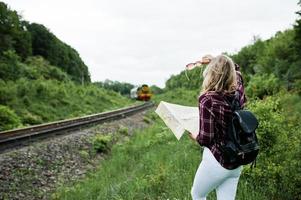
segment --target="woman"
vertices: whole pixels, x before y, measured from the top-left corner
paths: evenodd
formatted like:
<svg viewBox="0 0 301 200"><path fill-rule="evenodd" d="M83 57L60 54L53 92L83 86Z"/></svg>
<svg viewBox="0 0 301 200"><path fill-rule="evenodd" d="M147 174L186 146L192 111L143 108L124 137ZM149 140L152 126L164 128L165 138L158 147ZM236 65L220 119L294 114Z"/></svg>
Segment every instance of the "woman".
<svg viewBox="0 0 301 200"><path fill-rule="evenodd" d="M242 79L238 65L234 64L231 58L223 54L211 59L203 74L204 79L203 81L201 94L199 98L200 128L197 137L190 133L189 135L192 139L197 141L202 146L204 146L203 157L196 173L191 191L192 199L195 200L205 200L208 193L214 189L216 189L217 197L218 200L234 200L235 198L237 186L242 168L242 166L226 163L221 152L217 146L220 142L225 140L227 127L230 121L232 112L225 99L227 99L231 102L234 97L239 98L242 108L246 101ZM235 91L238 91L238 97L235 96ZM206 63L207 56L204 63Z"/></svg>

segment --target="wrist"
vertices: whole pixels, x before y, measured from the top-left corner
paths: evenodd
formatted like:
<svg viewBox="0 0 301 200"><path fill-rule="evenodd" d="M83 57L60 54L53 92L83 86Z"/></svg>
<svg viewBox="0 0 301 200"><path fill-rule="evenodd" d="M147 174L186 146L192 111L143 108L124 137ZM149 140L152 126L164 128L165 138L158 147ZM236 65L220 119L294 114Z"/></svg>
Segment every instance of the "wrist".
<svg viewBox="0 0 301 200"><path fill-rule="evenodd" d="M196 136L189 132L188 133L189 137L194 140L196 140Z"/></svg>

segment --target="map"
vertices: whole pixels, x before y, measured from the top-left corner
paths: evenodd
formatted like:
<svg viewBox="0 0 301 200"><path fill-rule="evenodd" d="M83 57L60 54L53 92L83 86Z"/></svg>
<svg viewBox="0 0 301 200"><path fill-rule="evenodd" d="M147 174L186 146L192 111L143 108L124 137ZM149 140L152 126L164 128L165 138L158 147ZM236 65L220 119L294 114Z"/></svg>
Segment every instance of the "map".
<svg viewBox="0 0 301 200"><path fill-rule="evenodd" d="M183 105L174 104L163 101L161 101L155 111L160 117L164 122L171 130L179 141L180 137L181 138L185 131L185 130L191 132L194 136L198 135L199 129L199 111L198 107L183 106Z"/></svg>

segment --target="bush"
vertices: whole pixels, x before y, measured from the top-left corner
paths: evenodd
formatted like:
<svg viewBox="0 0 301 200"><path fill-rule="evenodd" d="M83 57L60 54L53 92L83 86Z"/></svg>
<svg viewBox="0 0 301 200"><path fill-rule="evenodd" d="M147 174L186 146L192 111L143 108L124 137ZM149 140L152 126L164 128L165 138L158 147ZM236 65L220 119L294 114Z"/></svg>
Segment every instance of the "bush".
<svg viewBox="0 0 301 200"><path fill-rule="evenodd" d="M0 131L8 130L9 129L15 128L21 125L20 119L18 117L14 112L7 107L5 106L0 105Z"/></svg>
<svg viewBox="0 0 301 200"><path fill-rule="evenodd" d="M25 110L24 112L23 110L22 117L22 121L24 125L28 125L26 124L32 125L39 124L43 123L43 121L41 117L34 114Z"/></svg>
<svg viewBox="0 0 301 200"><path fill-rule="evenodd" d="M80 157L85 161L89 161L90 159L90 155L88 151L84 150L81 150L78 152Z"/></svg>
<svg viewBox="0 0 301 200"><path fill-rule="evenodd" d="M149 124L157 120L158 118L159 120L159 117L156 113L151 110L150 112L149 110L143 118L143 120L144 122Z"/></svg>
<svg viewBox="0 0 301 200"><path fill-rule="evenodd" d="M92 142L93 149L97 152L107 152L111 149L112 143L112 141L113 139L111 135L105 135L97 134L93 137Z"/></svg>
<svg viewBox="0 0 301 200"><path fill-rule="evenodd" d="M151 119L149 119L146 115L145 117L144 115L143 120L145 123L150 124L151 123Z"/></svg>
<svg viewBox="0 0 301 200"><path fill-rule="evenodd" d="M26 59L24 67L26 69L24 73L24 77L28 77L30 79L54 79L60 81L69 81L71 80L68 75L68 74L64 72L59 68L55 66L50 65L49 62L42 57L40 56L31 56Z"/></svg>
<svg viewBox="0 0 301 200"><path fill-rule="evenodd" d="M257 97L261 99L265 96L276 94L278 92L279 92L281 85L280 80L277 78L276 78L274 74L257 74L253 76L252 75L251 80L250 80L246 89L247 96L256 98Z"/></svg>
<svg viewBox="0 0 301 200"><path fill-rule="evenodd" d="M125 136L129 135L129 131L127 127L121 126L120 126L117 132L119 132L117 133Z"/></svg>
<svg viewBox="0 0 301 200"><path fill-rule="evenodd" d="M267 199L301 199L301 193L299 189L301 182L301 163L300 159L301 151L301 131L300 120L298 120L294 117L290 118L289 115L300 116L297 109L291 110L288 104L291 102L296 102L296 96L288 93L281 93L270 97L265 98L267 99L254 101L248 105L248 109L252 110L258 118L260 124L257 133L260 144L260 152L257 161L257 167L251 170L247 167L244 171L244 176L249 183L254 186L254 190L259 191L267 197ZM300 98L298 102L299 106L294 106L295 108L300 107Z"/></svg>
<svg viewBox="0 0 301 200"><path fill-rule="evenodd" d="M0 58L0 78L4 80L15 80L21 77L23 70L22 72L22 68L19 62L19 58L20 59L18 55L16 55L14 51L8 50L10 51L7 51L3 52L3 57Z"/></svg>

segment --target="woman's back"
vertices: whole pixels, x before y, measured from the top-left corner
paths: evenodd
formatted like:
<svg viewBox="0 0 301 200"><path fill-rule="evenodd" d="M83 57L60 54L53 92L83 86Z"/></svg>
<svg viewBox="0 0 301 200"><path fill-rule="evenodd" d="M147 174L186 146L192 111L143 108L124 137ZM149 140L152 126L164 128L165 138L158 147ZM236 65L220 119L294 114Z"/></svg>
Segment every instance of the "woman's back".
<svg viewBox="0 0 301 200"><path fill-rule="evenodd" d="M232 117L232 112L230 106L225 99L227 99L230 103L235 98L235 94L228 94L211 91L204 94L199 97L200 124L200 131L201 131L196 139L200 145L208 147L211 151L214 156L220 164L224 167L228 169L233 169L239 166L238 165L225 163L221 153L218 147L219 143L226 140L226 131Z"/></svg>
<svg viewBox="0 0 301 200"><path fill-rule="evenodd" d="M247 100L244 93L243 81L240 72L238 71L239 67L235 65L231 59L223 54L212 59L203 74L204 78L202 86L202 92L199 98L199 132L196 138L195 138L200 145L205 146L203 154L203 159L196 173L193 185L191 192L193 199L206 199L207 194L212 190L216 188L217 192L217 199L234 199L237 185L242 167L237 164L226 163L223 154L219 148L220 144L225 143L227 135L226 132L232 118L232 111L230 105L226 102L230 102L237 97L242 108Z"/></svg>

